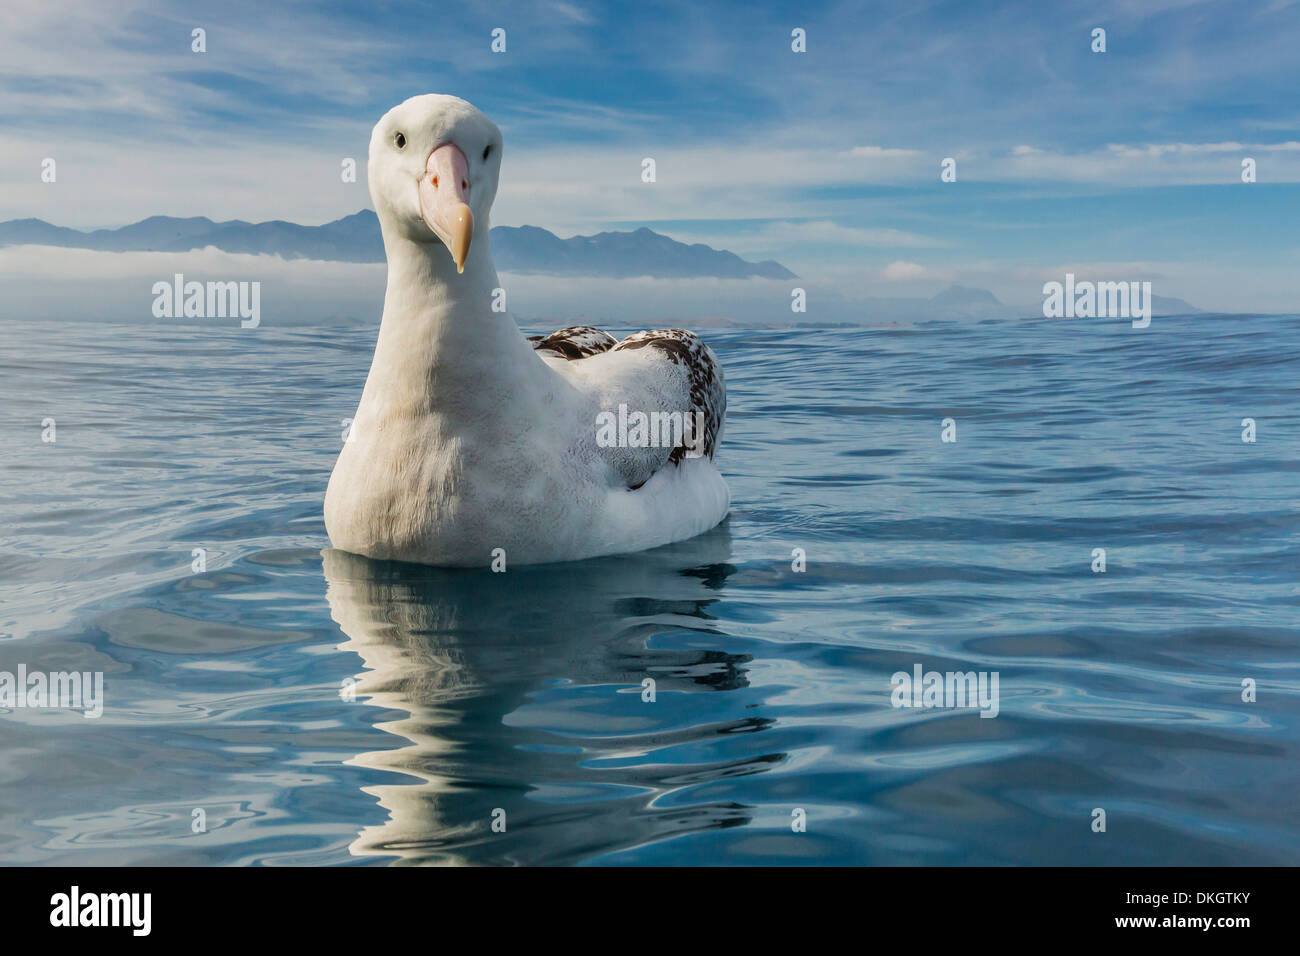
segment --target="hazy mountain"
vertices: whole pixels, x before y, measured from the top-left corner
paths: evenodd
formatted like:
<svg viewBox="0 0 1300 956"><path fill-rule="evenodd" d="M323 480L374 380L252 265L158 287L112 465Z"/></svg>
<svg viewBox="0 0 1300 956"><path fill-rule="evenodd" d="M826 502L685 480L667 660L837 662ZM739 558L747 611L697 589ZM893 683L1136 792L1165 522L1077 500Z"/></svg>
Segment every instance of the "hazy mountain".
<svg viewBox="0 0 1300 956"><path fill-rule="evenodd" d="M239 220L215 222L205 217L180 218L155 216L122 228L82 231L56 226L35 218L0 222L0 246L26 244L110 251L154 251L181 252L213 246L229 252L279 255L283 258L346 262L382 262L384 258L377 217L368 209L317 227L282 221L251 223ZM749 262L728 251L681 243L646 228L563 239L538 226L502 227L492 228L493 251L499 270L518 274L552 276L689 278L693 277L795 279L794 274L777 262ZM811 290L820 323L881 325L939 320L986 320L1042 317L1042 299L1017 306L1004 303L988 290L953 284L932 297L893 297L847 296L833 288ZM733 315L712 311L722 304L713 301L695 321L700 325L809 324L807 316L790 314L788 298L756 287L729 299ZM652 305L636 293L634 305L564 299L562 308L594 313L594 320L615 315L622 318ZM1160 316L1192 314L1202 311L1183 300L1154 295L1152 313ZM667 315L683 307L671 295L656 307ZM544 310L558 307L544 295L536 299Z"/></svg>
<svg viewBox="0 0 1300 956"><path fill-rule="evenodd" d="M1202 310L1179 298L1159 296L1152 294L1152 314L1169 316L1176 315L1187 315L1201 313Z"/></svg>
<svg viewBox="0 0 1300 956"><path fill-rule="evenodd" d="M978 319L1003 317L1015 311L1002 303L990 291L962 286L954 284L934 296L928 300L929 307L936 313L936 317L949 318L973 318Z"/></svg>
<svg viewBox="0 0 1300 956"><path fill-rule="evenodd" d="M546 230L533 226L493 228L491 235L494 255L503 270L564 275L598 275L608 277L630 277L646 275L646 263L653 263L653 276L671 278L698 277L792 279L796 275L775 261L749 262L728 251L715 249L703 244L683 244L643 227L632 232L607 232L562 240Z"/></svg>
<svg viewBox="0 0 1300 956"><path fill-rule="evenodd" d="M55 226L36 218L0 222L0 245L34 244L108 251L154 251L179 252L212 246L229 252L278 255L286 259L310 258L329 261L380 262L385 261L377 216L368 209L317 227L282 221L251 223L240 220L215 222L205 217L181 218L155 216L121 228L87 232ZM648 276L664 278L700 277L790 279L795 275L775 261L751 263L730 252L700 244L686 245L646 228L563 239L536 226L498 227L491 229L493 256L500 271L573 276L620 277Z"/></svg>
<svg viewBox="0 0 1300 956"><path fill-rule="evenodd" d="M991 291L953 284L930 298L874 298L863 300L864 316L868 321L910 321L968 319L973 320L1042 317L1042 301L1021 306L1004 304ZM1152 295L1152 314L1162 316L1195 314L1203 311L1180 299Z"/></svg>

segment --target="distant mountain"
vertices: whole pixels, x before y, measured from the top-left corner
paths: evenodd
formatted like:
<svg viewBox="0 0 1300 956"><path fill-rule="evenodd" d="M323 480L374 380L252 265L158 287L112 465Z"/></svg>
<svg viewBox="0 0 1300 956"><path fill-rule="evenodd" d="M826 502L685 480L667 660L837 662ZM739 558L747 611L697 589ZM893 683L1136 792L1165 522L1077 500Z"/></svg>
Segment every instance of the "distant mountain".
<svg viewBox="0 0 1300 956"><path fill-rule="evenodd" d="M1009 305L1002 302L990 291L953 284L932 297L867 297L854 301L852 310L867 324L898 322L910 323L933 320L968 320L1013 319L1042 317L1042 301L1024 305ZM1202 311L1183 300L1152 295L1152 314L1159 316L1196 314Z"/></svg>
<svg viewBox="0 0 1300 956"><path fill-rule="evenodd" d="M929 306L938 316L945 318L971 318L975 319L994 318L1006 316L1011 310L987 290L967 287L954 284L934 296L928 300Z"/></svg>
<svg viewBox="0 0 1300 956"><path fill-rule="evenodd" d="M860 300L861 319L868 324L883 322L913 322L933 320L1015 318L1032 315L1034 310L1027 310L1002 303L988 290L967 287L953 284L932 297L870 297Z"/></svg>
<svg viewBox="0 0 1300 956"><path fill-rule="evenodd" d="M632 277L651 274L657 277L676 278L699 277L793 279L796 275L775 261L749 262L728 251L715 249L703 244L686 245L644 227L631 232L607 232L562 240L547 230L532 226L493 228L491 234L494 255L504 270L562 275L597 275L611 277ZM646 273L646 263L653 263L654 273Z"/></svg>
<svg viewBox="0 0 1300 956"><path fill-rule="evenodd" d="M1159 296L1160 295L1151 295L1152 303L1152 314L1168 316L1198 314L1204 311L1179 298Z"/></svg>
<svg viewBox="0 0 1300 956"><path fill-rule="evenodd" d="M230 252L278 254L285 258L309 258L339 261L373 262L384 260L378 223L373 211L363 211L321 226L305 226L283 221L251 223L240 220L216 222L205 217L182 218L155 216L118 229L104 229L88 232L55 226L38 219L23 219L0 223L0 245L35 244L118 252L127 251L181 252L211 246Z"/></svg>
<svg viewBox="0 0 1300 956"><path fill-rule="evenodd" d="M215 222L205 217L181 218L155 216L121 228L87 232L55 226L36 218L0 222L0 245L34 244L105 251L147 251L180 252L211 246L233 253L272 254L288 259L308 258L331 261L383 262L384 254L377 216L369 209L320 226L306 226L284 221L254 223L238 220ZM536 226L498 227L490 230L494 258L499 270L564 276L685 278L690 277L795 279L795 275L776 261L749 262L732 253L700 244L686 245L646 228L563 239Z"/></svg>
<svg viewBox="0 0 1300 956"><path fill-rule="evenodd" d="M928 300L929 306L934 310L936 317L981 319L1013 317L1034 317L1042 314L1042 303L1024 307L1006 306L989 291L954 284ZM1202 311L1181 299L1161 296L1152 294L1151 299L1152 314L1165 316L1195 314Z"/></svg>

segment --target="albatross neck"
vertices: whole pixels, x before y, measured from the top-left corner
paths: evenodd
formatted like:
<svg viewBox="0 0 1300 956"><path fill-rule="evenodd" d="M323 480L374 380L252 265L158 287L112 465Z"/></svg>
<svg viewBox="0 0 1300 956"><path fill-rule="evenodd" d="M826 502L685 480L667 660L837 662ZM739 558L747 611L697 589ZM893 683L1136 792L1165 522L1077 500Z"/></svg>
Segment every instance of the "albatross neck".
<svg viewBox="0 0 1300 956"><path fill-rule="evenodd" d="M440 243L420 243L384 234L388 271L383 317L366 391L376 391L374 398L389 404L430 406L453 402L460 405L474 400L501 405L538 401L551 384L549 373L508 313L493 311L494 295L500 284L491 258L486 221L475 233L463 273L458 273L448 252Z"/></svg>

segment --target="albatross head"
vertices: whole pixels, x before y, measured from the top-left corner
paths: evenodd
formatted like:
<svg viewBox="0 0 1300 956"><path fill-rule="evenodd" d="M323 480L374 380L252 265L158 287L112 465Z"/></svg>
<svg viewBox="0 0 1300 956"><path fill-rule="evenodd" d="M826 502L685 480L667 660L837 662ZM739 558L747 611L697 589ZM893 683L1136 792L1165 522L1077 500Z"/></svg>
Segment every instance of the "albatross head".
<svg viewBox="0 0 1300 956"><path fill-rule="evenodd" d="M368 175L371 197L384 230L423 244L442 243L460 273L464 271L477 220L485 225L497 188L503 138L497 126L467 101L449 95L428 94L410 98L385 114L374 128L369 148Z"/></svg>

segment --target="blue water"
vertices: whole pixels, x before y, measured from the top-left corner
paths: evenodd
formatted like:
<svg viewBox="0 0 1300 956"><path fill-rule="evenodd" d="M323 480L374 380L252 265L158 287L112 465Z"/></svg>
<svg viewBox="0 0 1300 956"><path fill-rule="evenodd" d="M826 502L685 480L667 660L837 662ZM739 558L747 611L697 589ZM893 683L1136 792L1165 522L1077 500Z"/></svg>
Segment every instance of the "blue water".
<svg viewBox="0 0 1300 956"><path fill-rule="evenodd" d="M720 464L733 489L733 515L711 535L649 553L546 568L451 572L376 563L328 550L320 509L326 482L367 368L376 329L0 323L0 670L103 670L107 705L98 721L65 711L0 710L0 863L324 864L471 863L1211 864L1300 863L1300 664L1300 505L1300 317L1156 318L1143 332L1118 319L708 333L727 371L730 406ZM1000 713L891 707L891 674L922 669L998 672ZM1244 417L1257 421L1258 441L1241 441ZM193 548L206 548L206 572L192 572ZM942 419L954 419L957 441L941 442ZM40 440L45 417L56 420L56 442ZM1092 572L1094 548L1106 549L1106 572ZM806 571L792 571L792 549L805 550ZM1241 700L1245 678L1257 681L1257 700ZM1106 832L1092 832L1095 808L1106 811Z"/></svg>

